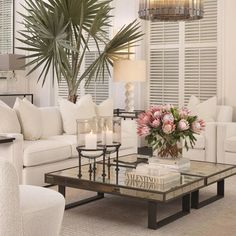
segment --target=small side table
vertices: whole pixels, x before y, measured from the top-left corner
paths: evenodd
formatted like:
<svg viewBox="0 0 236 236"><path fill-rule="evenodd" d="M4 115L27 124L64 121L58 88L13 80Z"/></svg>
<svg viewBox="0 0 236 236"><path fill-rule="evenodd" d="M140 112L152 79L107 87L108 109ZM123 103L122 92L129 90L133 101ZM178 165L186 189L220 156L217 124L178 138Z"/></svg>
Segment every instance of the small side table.
<svg viewBox="0 0 236 236"><path fill-rule="evenodd" d="M16 139L11 137L0 136L0 144L11 143Z"/></svg>
<svg viewBox="0 0 236 236"><path fill-rule="evenodd" d="M78 177L81 178L82 178L82 173L81 168L82 164L81 161L82 157L89 159L94 161L93 165L93 169L91 163L89 163L89 168L90 180L92 176L92 172L94 174L94 178L95 178L96 164L96 159L100 157L103 157L103 171L102 173L103 181L105 181L106 174L105 171L105 163L106 151L106 147L102 145L97 147L97 149L86 149L84 145L81 145L76 148L78 152L79 156L79 170Z"/></svg>

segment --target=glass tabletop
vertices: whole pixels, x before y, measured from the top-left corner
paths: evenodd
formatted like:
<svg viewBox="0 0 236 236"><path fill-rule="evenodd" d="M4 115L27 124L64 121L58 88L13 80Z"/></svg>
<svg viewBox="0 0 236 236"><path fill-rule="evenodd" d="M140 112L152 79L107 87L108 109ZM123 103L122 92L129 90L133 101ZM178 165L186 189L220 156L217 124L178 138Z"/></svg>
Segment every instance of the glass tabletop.
<svg viewBox="0 0 236 236"><path fill-rule="evenodd" d="M191 161L191 164L189 169L182 171L183 174L186 174L199 176L206 177L210 177L214 175L218 174L231 170L235 169L235 166L233 165L223 164L206 162L198 161Z"/></svg>
<svg viewBox="0 0 236 236"><path fill-rule="evenodd" d="M191 189L202 183L203 178L198 176L193 176L181 174L179 179L166 184L152 183L148 182L136 181L127 178L127 174L131 173L135 168L136 165L142 164L142 158L145 164L145 156L135 154L119 158L119 164L118 179L116 173L116 164L115 160L111 159L111 166L109 167L106 161L105 170L106 175L104 179L102 176L103 170L102 162L98 162L96 165L96 170L91 173L89 171L89 164L83 165L81 169L82 177L78 177L79 169L80 168L76 167L51 173L49 174L53 176L58 176L62 177L75 179L81 181L86 181L106 185L112 185L118 187L122 187L128 189L132 189L141 190L159 193L167 193L172 192L176 190L183 189L186 191Z"/></svg>

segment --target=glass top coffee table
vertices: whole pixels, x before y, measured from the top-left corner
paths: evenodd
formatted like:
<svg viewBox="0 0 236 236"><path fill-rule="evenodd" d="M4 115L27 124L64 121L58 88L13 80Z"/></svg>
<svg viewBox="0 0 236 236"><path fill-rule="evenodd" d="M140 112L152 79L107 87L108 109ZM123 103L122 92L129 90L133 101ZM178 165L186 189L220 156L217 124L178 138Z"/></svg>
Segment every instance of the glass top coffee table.
<svg viewBox="0 0 236 236"><path fill-rule="evenodd" d="M209 163L191 162L191 169L182 173L179 181L163 185L152 183L144 182L131 181L126 178L126 173L131 171L139 164L143 162L146 163L149 157L135 154L119 158L119 168L118 175L116 175L116 163L112 161L110 165L106 164L105 177L104 175L102 162L96 162L96 168L93 172L89 171L92 166L88 164L82 166L82 176L78 178L78 167L71 168L50 173L45 175L45 182L59 186L59 192L65 196L66 187L82 189L97 192L97 196L73 203L67 205L66 208L67 209L94 201L103 198L105 193L129 197L137 198L148 202L148 227L152 229L157 229L181 217L190 213L191 203L191 195L196 198L192 203L193 207L200 204L198 201L199 189L200 189L212 183L217 182L236 173L235 166L213 164ZM166 203L178 198L182 198L182 207L181 211L164 219L157 222L157 202ZM222 191L221 187L222 183L218 191Z"/></svg>
<svg viewBox="0 0 236 236"><path fill-rule="evenodd" d="M208 186L212 184L217 183L217 194L214 196L201 202L199 202L199 190L192 192L191 197L191 204L192 208L197 209L198 209L211 203L224 197L224 189L225 179L236 174L236 166L232 165L223 164L206 162L196 161L191 161L191 164L190 169L186 170L187 171L182 171L183 174L187 174L187 175L203 177L205 182L205 186Z"/></svg>

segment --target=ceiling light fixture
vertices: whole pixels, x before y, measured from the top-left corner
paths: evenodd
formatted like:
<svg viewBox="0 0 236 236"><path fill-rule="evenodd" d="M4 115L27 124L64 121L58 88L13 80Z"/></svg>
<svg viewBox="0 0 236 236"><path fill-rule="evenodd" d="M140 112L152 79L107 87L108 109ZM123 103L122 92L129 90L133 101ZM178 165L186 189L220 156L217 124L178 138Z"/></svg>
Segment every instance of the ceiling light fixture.
<svg viewBox="0 0 236 236"><path fill-rule="evenodd" d="M202 19L204 14L203 7L203 0L140 0L139 5L139 17L144 20L157 21L178 21L197 20Z"/></svg>

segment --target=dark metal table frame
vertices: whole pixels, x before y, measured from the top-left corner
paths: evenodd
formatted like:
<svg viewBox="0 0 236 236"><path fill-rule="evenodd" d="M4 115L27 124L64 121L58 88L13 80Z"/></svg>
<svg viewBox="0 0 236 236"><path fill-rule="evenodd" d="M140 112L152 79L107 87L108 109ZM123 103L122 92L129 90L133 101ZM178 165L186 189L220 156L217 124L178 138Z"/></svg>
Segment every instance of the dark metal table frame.
<svg viewBox="0 0 236 236"><path fill-rule="evenodd" d="M200 190L195 191L191 193L191 208L195 209L199 209L212 203L223 198L224 198L224 193L225 179L223 179L218 181L217 182L217 191L216 195L205 200L200 202L199 198L200 192ZM207 184L206 186L208 186Z"/></svg>
<svg viewBox="0 0 236 236"><path fill-rule="evenodd" d="M190 201L191 195L190 193L183 196L182 197L182 209L178 212L159 221L157 221L157 207L160 202L147 200L148 204L148 228L156 230L172 222L189 214L190 214L191 206ZM99 200L103 199L104 197L104 193L102 192L97 192L97 195L93 196L94 197L85 198L81 200L71 203L67 204L65 208L66 210L83 205ZM66 186L62 185L58 185L58 190L65 198L66 196Z"/></svg>
<svg viewBox="0 0 236 236"><path fill-rule="evenodd" d="M224 172L231 170L232 170L236 167L233 165L229 165L228 164L229 168L225 170L215 174L208 176L204 176L196 174L190 174L196 176L203 177L205 182L205 186L204 188L213 184L217 184L217 188L216 193L215 195L205 200L202 201L201 202L199 197L200 193L200 189L195 191L191 193L191 208L195 209L199 209L210 204L215 202L223 198L224 198L225 192L225 179L234 175L236 174L230 174L221 178L220 178L213 182L209 183L208 182L208 178L212 177L213 176L218 175ZM225 165L227 165L226 163ZM185 174L187 174L186 172Z"/></svg>
<svg viewBox="0 0 236 236"><path fill-rule="evenodd" d="M155 230L160 228L172 222L189 214L190 214L191 209L190 202L190 194L189 194L182 196L182 210L174 214L159 221L157 221L157 202L151 201L148 202L148 227L149 229L153 229Z"/></svg>
<svg viewBox="0 0 236 236"><path fill-rule="evenodd" d="M12 137L0 136L0 144L12 143L12 142L16 139Z"/></svg>

